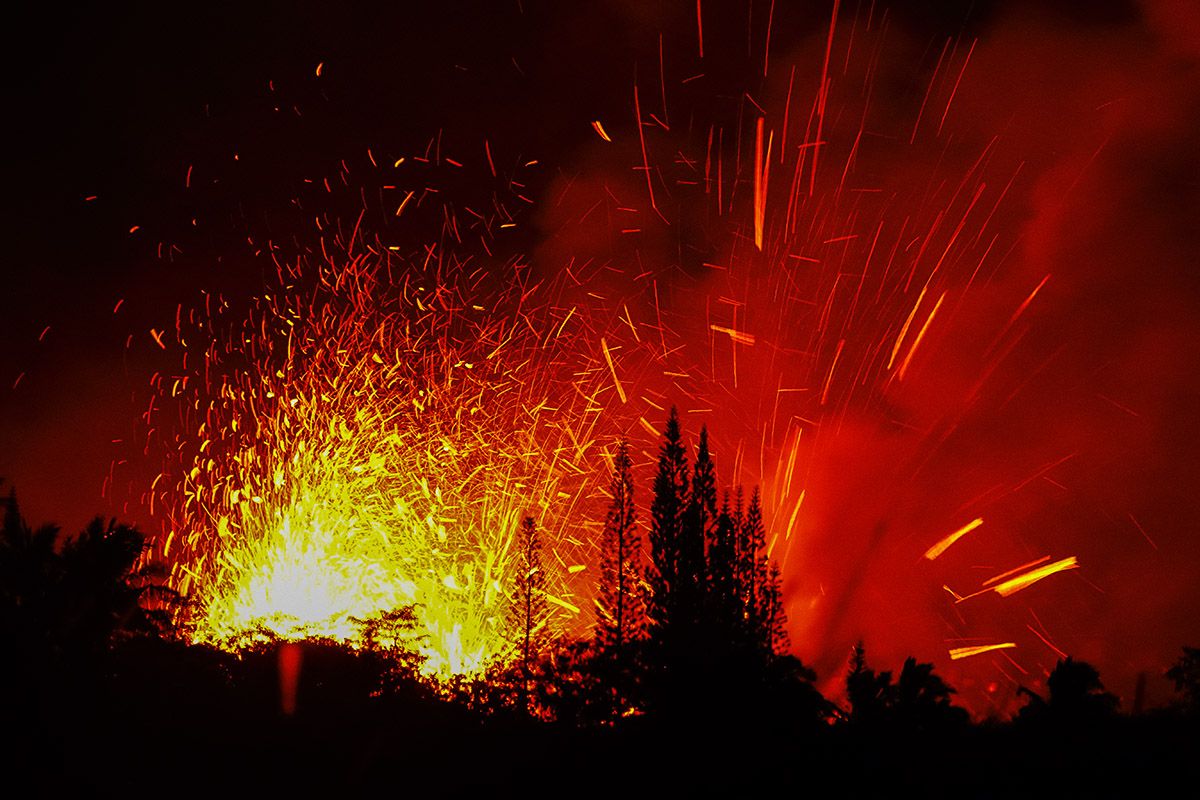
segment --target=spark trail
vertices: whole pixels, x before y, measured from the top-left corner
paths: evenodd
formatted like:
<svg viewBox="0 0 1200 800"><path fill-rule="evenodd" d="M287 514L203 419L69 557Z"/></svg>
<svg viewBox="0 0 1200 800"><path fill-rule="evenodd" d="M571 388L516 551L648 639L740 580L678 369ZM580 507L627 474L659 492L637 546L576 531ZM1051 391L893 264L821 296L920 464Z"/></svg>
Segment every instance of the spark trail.
<svg viewBox="0 0 1200 800"><path fill-rule="evenodd" d="M160 402L182 412L157 491L170 528L161 541L161 555L174 565L174 586L199 601L189 621L194 638L229 645L256 633L284 638L323 637L359 644L366 625L401 607L414 606L418 625L403 643L425 656L425 671L442 675L479 671L490 660L510 655L513 639L508 616L515 530L526 515L532 516L564 560L580 549L567 524L588 505L591 473L604 468L596 437L605 395L611 392L611 355L592 352L587 313L536 302L539 288L524 281L515 267L510 288L489 291L480 269L471 270L448 255L433 266L404 263L388 250L370 248L359 254L342 253L325 263L280 265L277 288L260 296L240 319L229 302L213 297L178 330L175 345L185 353L183 374L159 378ZM579 612L564 581L547 586L552 605L563 613ZM550 574L566 574L580 565L562 560Z"/></svg>

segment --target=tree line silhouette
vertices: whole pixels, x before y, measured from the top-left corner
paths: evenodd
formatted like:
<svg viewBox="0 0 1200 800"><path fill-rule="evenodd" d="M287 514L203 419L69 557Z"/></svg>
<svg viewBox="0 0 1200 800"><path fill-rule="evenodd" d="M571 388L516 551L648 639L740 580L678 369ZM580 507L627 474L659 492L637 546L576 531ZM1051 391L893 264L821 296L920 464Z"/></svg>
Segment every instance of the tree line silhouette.
<svg viewBox="0 0 1200 800"><path fill-rule="evenodd" d="M1143 791L1161 776L1194 775L1200 744L1200 649L1189 647L1165 674L1179 694L1172 707L1124 716L1092 665L1067 657L1047 678L1045 696L1021 686L1025 704L1011 720L974 723L932 665L908 658L897 674L872 668L861 643L850 653L839 703L820 695L815 673L789 652L779 568L771 560L759 491L720 490L705 428L690 459L674 408L663 430L643 543L630 449L624 440L615 449L597 573L594 636L578 641L552 637L546 627L547 598L539 530L530 516L519 526L516 581L508 604L516 659L436 688L419 677L419 658L388 643L414 623L413 608L397 610L364 626L365 647L351 651L329 642L306 642L297 714L280 713L280 647L250 638L236 655L187 642L174 626L175 612L187 601L163 585L161 572L144 560L145 538L131 527L98 519L68 540L53 525L32 529L21 517L14 493L5 500L0 546L0 717L19 743L3 752L6 760L36 776L50 793L173 779L202 760L233 752L262 768L243 788L377 787L402 763L424 767L406 777L407 785L452 795L489 787L510 791L529 786L530 774L576 782L591 770L613 773L574 790L583 795L612 793L624 764L643 763L642 792L762 793L781 785L834 788L858 796L904 785L966 796L1082 789Z"/></svg>
<svg viewBox="0 0 1200 800"><path fill-rule="evenodd" d="M463 684L458 695L470 705L494 712L509 708L537 717L579 725L614 724L627 717L649 714L680 720L697 716L705 722L750 715L785 696L794 707L795 719L815 723L832 717L834 708L811 687L815 676L786 650L788 645L779 568L768 559L761 499L756 489L747 501L741 487L718 495L715 464L708 446L707 429L701 430L694 464L689 462L676 412L672 409L664 431L650 507L648 560L645 564L629 447L624 440L616 446L600 552L593 639L563 644L550 641L534 625L544 617L543 572L535 522L530 516L521 525L521 556L512 609L521 657L513 667L497 667L482 680Z"/></svg>

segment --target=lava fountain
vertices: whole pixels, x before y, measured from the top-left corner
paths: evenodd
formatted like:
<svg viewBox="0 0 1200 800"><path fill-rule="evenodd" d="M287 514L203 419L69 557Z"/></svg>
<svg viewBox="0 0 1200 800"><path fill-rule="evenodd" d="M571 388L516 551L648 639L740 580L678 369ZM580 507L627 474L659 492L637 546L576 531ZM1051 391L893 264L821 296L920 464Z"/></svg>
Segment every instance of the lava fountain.
<svg viewBox="0 0 1200 800"><path fill-rule="evenodd" d="M239 319L229 303L212 296L175 331L185 355L184 374L159 380L164 401L182 412L161 480L172 488L158 496L172 527L162 540L160 556L173 564L173 584L197 601L187 621L192 638L230 646L260 637L327 638L356 645L392 611L413 607L415 628L390 634L424 657L424 671L441 675L469 673L509 654L514 642L507 617L517 528L531 515L560 559L573 551L566 521L594 489L588 479L604 461L595 450L601 391L612 391L606 367L576 340L589 339L586 316L535 301L539 289L522 282L520 266L511 266L510 287L489 293L483 271L445 256L414 265L381 247L323 263L279 266L277 292L263 293ZM569 616L579 612L559 576L579 570L577 564L548 565L550 608Z"/></svg>

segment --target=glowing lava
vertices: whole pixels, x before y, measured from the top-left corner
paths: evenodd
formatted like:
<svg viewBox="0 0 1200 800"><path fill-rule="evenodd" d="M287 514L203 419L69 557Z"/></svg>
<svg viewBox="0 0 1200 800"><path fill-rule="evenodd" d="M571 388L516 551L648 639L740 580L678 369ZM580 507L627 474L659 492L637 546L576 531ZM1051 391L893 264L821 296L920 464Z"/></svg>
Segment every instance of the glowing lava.
<svg viewBox="0 0 1200 800"><path fill-rule="evenodd" d="M586 477L604 461L591 445L599 409L593 383L608 383L607 370L576 346L568 353L554 343L573 334L584 317L550 307L522 308L531 287L486 296L481 288L469 302L455 282L468 277L408 269L400 282L390 282L391 255L370 253L317 269L280 271L281 292L263 295L239 323L229 305L218 302L208 316L193 313L194 327L176 331L191 372L161 384L184 414L163 478L178 483L160 495L172 523L160 553L174 565L174 585L197 602L187 622L193 638L232 646L246 638L328 638L360 645L368 626L397 609L413 606L417 624L402 643L425 656L424 671L443 675L477 671L492 659L507 657L515 644L508 619L514 530L530 514L552 542L564 538L563 519L591 488ZM548 587L553 608L577 610L552 582Z"/></svg>

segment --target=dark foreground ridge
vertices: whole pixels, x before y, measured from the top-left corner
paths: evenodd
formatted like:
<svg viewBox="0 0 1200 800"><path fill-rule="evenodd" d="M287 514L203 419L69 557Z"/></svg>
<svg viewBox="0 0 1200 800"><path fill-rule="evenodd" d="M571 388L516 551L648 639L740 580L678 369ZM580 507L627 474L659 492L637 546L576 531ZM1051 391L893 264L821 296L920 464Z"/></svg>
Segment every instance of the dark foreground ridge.
<svg viewBox="0 0 1200 800"><path fill-rule="evenodd" d="M356 651L333 642L286 643L255 635L236 654L189 642L178 624L187 605L144 560L145 538L131 527L99 521L65 542L55 527L29 528L10 494L0 535L0 714L7 733L3 766L8 785L51 797L165 792L172 796L421 793L431 796L785 796L824 791L842 796L1032 797L1192 796L1200 783L1200 649L1187 648L1166 674L1180 694L1172 707L1124 715L1092 665L1065 657L1047 678L1045 696L1023 688L1027 704L1009 721L972 722L934 666L907 659L897 672L875 670L861 644L850 654L842 700L821 696L814 672L789 653L778 569L769 557L759 495L736 488L718 501L714 463L703 430L691 462L673 410L665 429L649 512L649 563L644 565L627 445L617 445L601 548L594 638L580 642L545 638L541 551L533 518L520 526L520 566L507 609L515 659L474 679L437 685L421 677L418 657L382 644L398 638L380 634L413 625L413 609L401 609L364 623L364 646Z"/></svg>
<svg viewBox="0 0 1200 800"><path fill-rule="evenodd" d="M502 711L489 715L436 697L421 683L396 679L375 657L327 645L307 644L296 713L288 717L279 710L278 653L273 649L233 656L173 642L144 639L115 649L102 677L75 683L5 686L5 700L25 706L20 716L5 715L9 732L9 785L26 785L52 796L154 791L186 796L287 792L301 796L375 792L445 796L690 796L695 794L762 797L833 791L839 796L892 796L910 789L934 797L1169 796L1178 784L1187 794L1197 786L1196 752L1200 752L1197 717L1178 711L1132 716L1022 716L1011 722L924 727L898 706L869 721L851 711L829 724L791 718L786 708L715 712L703 695L676 716L650 713L599 726L541 720Z"/></svg>

